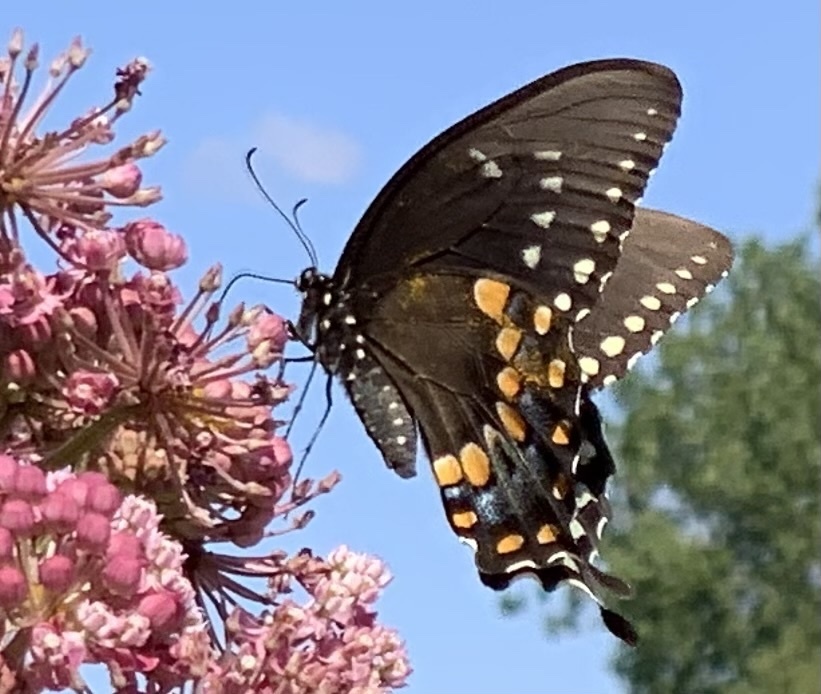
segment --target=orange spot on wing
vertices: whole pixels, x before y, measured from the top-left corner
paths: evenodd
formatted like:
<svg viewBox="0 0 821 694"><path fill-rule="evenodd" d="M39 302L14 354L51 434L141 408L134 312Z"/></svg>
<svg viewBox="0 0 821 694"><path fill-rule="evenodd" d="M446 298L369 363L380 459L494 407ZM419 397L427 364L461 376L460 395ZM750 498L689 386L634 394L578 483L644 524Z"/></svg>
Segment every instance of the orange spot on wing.
<svg viewBox="0 0 821 694"><path fill-rule="evenodd" d="M512 439L518 442L524 441L526 434L526 424L519 412L505 403L497 401L496 406L497 413L505 429Z"/></svg>
<svg viewBox="0 0 821 694"><path fill-rule="evenodd" d="M496 549L499 554L506 554L514 552L521 548L524 543L524 537L518 534L511 534L502 538L498 541Z"/></svg>
<svg viewBox="0 0 821 694"><path fill-rule="evenodd" d="M471 511L466 511L462 512L456 512L451 515L451 521L455 527L463 529L468 529L474 526L478 522L478 518L475 512Z"/></svg>
<svg viewBox="0 0 821 694"><path fill-rule="evenodd" d="M468 481L474 486L481 487L487 484L490 479L490 462L487 455L477 443L468 443L462 449L460 453L460 459L463 472Z"/></svg>
<svg viewBox="0 0 821 694"><path fill-rule="evenodd" d="M434 460L432 464L433 470L438 484L443 487L453 485L459 483L462 479L462 469L456 457L452 455L445 455Z"/></svg>
<svg viewBox="0 0 821 694"><path fill-rule="evenodd" d="M498 281L487 279L479 279L474 284L474 300L478 308L488 316L501 323L505 306L511 289L508 285Z"/></svg>
<svg viewBox="0 0 821 694"><path fill-rule="evenodd" d="M512 367L506 367L497 374L496 382L498 387L501 392L507 399L512 400L518 393L521 387L520 373Z"/></svg>
<svg viewBox="0 0 821 694"><path fill-rule="evenodd" d="M559 531L558 527L552 524L544 524L539 530L537 534L537 541L541 544L549 544L555 542L557 539Z"/></svg>
<svg viewBox="0 0 821 694"><path fill-rule="evenodd" d="M522 331L516 328L506 327L500 330L496 339L496 348L501 355L506 361L510 361L515 354L521 341L522 335Z"/></svg>

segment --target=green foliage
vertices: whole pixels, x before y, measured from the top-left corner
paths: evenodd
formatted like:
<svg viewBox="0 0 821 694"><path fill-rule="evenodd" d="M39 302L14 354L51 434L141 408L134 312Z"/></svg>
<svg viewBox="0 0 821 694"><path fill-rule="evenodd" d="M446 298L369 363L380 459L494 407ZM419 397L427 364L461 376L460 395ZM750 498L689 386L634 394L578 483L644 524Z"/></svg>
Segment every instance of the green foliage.
<svg viewBox="0 0 821 694"><path fill-rule="evenodd" d="M804 240L769 249L752 239L739 248L735 267L720 291L695 308L689 320L662 340L650 368L641 370L620 384L616 393L623 419L610 433L621 469L613 502L616 520L603 541L609 570L632 583L637 597L617 606L637 626L641 637L638 649L619 648L613 665L633 694L812 694L821 691L821 463L821 286L816 260ZM561 619L579 615L573 602Z"/></svg>

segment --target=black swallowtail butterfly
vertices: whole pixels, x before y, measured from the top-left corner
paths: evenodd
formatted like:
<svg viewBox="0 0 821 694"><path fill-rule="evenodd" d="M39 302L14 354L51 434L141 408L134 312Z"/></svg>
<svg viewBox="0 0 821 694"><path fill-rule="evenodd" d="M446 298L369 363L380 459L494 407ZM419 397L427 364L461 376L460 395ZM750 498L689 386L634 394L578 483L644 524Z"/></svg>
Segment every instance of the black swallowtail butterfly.
<svg viewBox="0 0 821 694"><path fill-rule="evenodd" d="M625 58L575 64L543 77L493 103L446 130L414 155L380 192L355 229L332 277L307 268L296 283L305 299L296 332L325 370L341 379L362 422L390 468L403 477L414 476L418 434L430 460L451 528L473 549L481 581L494 589L503 589L519 574L534 574L547 591L565 581L583 589L598 602L607 628L629 643L637 635L626 620L604 606L606 593L630 594L627 585L592 564L609 513L605 487L615 468L591 393L622 376L677 318L727 274L733 256L728 240L714 230L670 214L635 208L680 116L681 87L674 73L663 66Z"/></svg>

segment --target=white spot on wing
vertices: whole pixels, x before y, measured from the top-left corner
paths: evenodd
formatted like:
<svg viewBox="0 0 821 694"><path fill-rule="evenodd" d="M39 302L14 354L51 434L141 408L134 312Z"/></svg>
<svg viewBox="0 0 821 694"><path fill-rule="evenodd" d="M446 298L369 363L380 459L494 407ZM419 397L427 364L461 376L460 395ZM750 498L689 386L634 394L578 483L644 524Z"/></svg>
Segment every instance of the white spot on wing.
<svg viewBox="0 0 821 694"><path fill-rule="evenodd" d="M615 203L619 201L623 195L623 191L617 187L613 187L606 190L605 194L611 202Z"/></svg>
<svg viewBox="0 0 821 694"><path fill-rule="evenodd" d="M629 332L634 333L641 332L644 328L646 323L644 317L637 315L630 315L624 319L623 323Z"/></svg>
<svg viewBox="0 0 821 694"><path fill-rule="evenodd" d="M534 158L538 160L551 161L558 161L561 157L561 152L554 150L543 150L534 152Z"/></svg>
<svg viewBox="0 0 821 694"><path fill-rule="evenodd" d="M479 162L483 162L487 160L487 156L479 150L471 147L468 151L469 156L475 161Z"/></svg>
<svg viewBox="0 0 821 694"><path fill-rule="evenodd" d="M627 364L627 369L629 370L633 368L642 355L642 352L636 352L628 359Z"/></svg>
<svg viewBox="0 0 821 694"><path fill-rule="evenodd" d="M503 174L501 169L496 162L492 160L488 160L482 164L481 171L482 176L486 178L501 178Z"/></svg>
<svg viewBox="0 0 821 694"><path fill-rule="evenodd" d="M590 314L591 310L587 308L583 308L585 309L581 309L576 315L575 318L575 322L578 322L582 320L588 315Z"/></svg>
<svg viewBox="0 0 821 694"><path fill-rule="evenodd" d="M554 299L554 304L559 310L564 311L569 311L572 306L572 299L568 294L564 293L559 293Z"/></svg>
<svg viewBox="0 0 821 694"><path fill-rule="evenodd" d="M582 284L587 283L591 275L595 270L595 263L592 259L586 258L576 262L573 267L574 277L577 283Z"/></svg>
<svg viewBox="0 0 821 694"><path fill-rule="evenodd" d="M607 220L599 220L590 225L590 231L592 232L597 243L603 243L607 237L610 230L611 226Z"/></svg>
<svg viewBox="0 0 821 694"><path fill-rule="evenodd" d="M599 373L600 367L599 361L594 358L585 356L580 358L578 361L579 366L583 372L589 376L595 376Z"/></svg>
<svg viewBox="0 0 821 694"><path fill-rule="evenodd" d="M561 193L563 178L560 176L551 176L540 179L540 188L556 193Z"/></svg>
<svg viewBox="0 0 821 694"><path fill-rule="evenodd" d="M547 229L556 217L556 211L546 211L544 212L536 213L532 214L530 218L534 223L543 228Z"/></svg>
<svg viewBox="0 0 821 694"><path fill-rule="evenodd" d="M541 258L541 245L533 245L526 248L522 251L522 259L526 266L531 269L535 269L539 263Z"/></svg>
<svg viewBox="0 0 821 694"><path fill-rule="evenodd" d="M625 346L625 340L622 336L613 335L605 338L600 344L600 348L604 354L611 358L621 354Z"/></svg>
<svg viewBox="0 0 821 694"><path fill-rule="evenodd" d="M505 568L505 573L512 573L522 569L532 569L536 570L538 568L534 561L530 560L522 560L517 562L512 563Z"/></svg>
<svg viewBox="0 0 821 694"><path fill-rule="evenodd" d="M660 309L661 305L661 301L657 297L650 295L645 295L640 300L641 305L650 310L655 311Z"/></svg>
<svg viewBox="0 0 821 694"><path fill-rule="evenodd" d="M618 165L623 171L628 172L632 170L635 166L635 162L630 159L619 161Z"/></svg>

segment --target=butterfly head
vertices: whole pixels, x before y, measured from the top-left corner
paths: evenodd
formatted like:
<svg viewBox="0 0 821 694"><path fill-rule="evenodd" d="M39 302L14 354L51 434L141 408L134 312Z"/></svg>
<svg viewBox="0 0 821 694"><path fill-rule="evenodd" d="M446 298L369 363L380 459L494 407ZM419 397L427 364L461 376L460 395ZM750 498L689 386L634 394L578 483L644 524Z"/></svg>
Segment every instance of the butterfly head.
<svg viewBox="0 0 821 694"><path fill-rule="evenodd" d="M302 309L296 328L298 335L304 340L310 340L320 314L324 312L334 301L333 281L331 277L319 272L315 266L304 269L294 284L303 297Z"/></svg>

